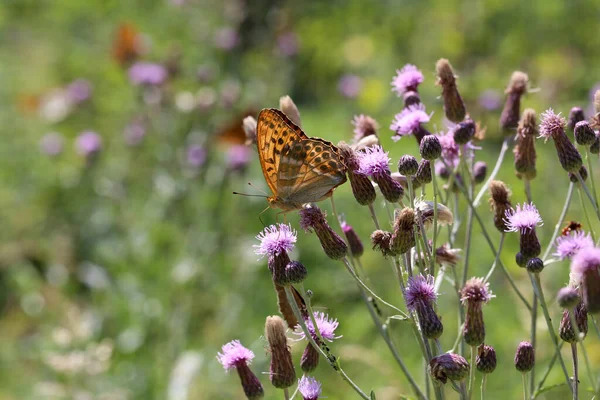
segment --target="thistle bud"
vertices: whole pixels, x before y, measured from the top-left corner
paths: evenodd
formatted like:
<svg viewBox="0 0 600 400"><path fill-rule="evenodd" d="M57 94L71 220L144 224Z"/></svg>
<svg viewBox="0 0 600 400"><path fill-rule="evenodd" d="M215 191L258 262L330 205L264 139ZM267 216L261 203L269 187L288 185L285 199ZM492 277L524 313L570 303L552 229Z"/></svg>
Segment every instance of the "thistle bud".
<svg viewBox="0 0 600 400"><path fill-rule="evenodd" d="M296 381L296 375L291 355L287 341L286 333L286 328L284 320L277 316L271 316L266 318L265 331L266 340L268 340L271 354L270 373L269 377L272 384L277 388L283 389L292 386Z"/></svg>
<svg viewBox="0 0 600 400"><path fill-rule="evenodd" d="M441 155L442 151L442 147L440 142L437 136L433 135L427 135L422 138L420 145L420 154L422 158L431 161L438 159Z"/></svg>
<svg viewBox="0 0 600 400"><path fill-rule="evenodd" d="M584 121L577 122L574 128L574 135L576 143L583 146L588 146L594 143L596 138L596 134L587 121L583 120Z"/></svg>
<svg viewBox="0 0 600 400"><path fill-rule="evenodd" d="M515 209L507 210L505 219L506 227L506 232L520 232L520 252L524 258L528 260L531 258L539 256L541 252L541 245L537 236L536 227L544 223L537 209L533 203L524 203L522 206L518 204Z"/></svg>
<svg viewBox="0 0 600 400"><path fill-rule="evenodd" d="M575 331L572 326L571 315L572 310L566 309L564 310L559 327L559 334L562 340L568 343L572 343L583 340L587 334L588 330L587 310L584 303L580 301L579 304L574 307L574 318L580 337L578 338Z"/></svg>
<svg viewBox="0 0 600 400"><path fill-rule="evenodd" d="M432 182L432 176L431 165L429 160L424 159L420 162L415 178L418 184L427 184L431 182Z"/></svg>
<svg viewBox="0 0 600 400"><path fill-rule="evenodd" d="M392 249L391 244L392 233L385 231L381 230L377 230L372 233L371 238L371 242L374 250L380 251L384 256L396 255Z"/></svg>
<svg viewBox="0 0 600 400"><path fill-rule="evenodd" d="M513 151L515 157L514 162L515 169L519 178L523 177L530 180L536 177L536 161L535 138L537 136L536 119L536 112L532 109L525 109L518 126L517 131L516 145Z"/></svg>
<svg viewBox="0 0 600 400"><path fill-rule="evenodd" d="M307 373L313 371L318 366L320 354L319 353L310 342L308 342L303 353L301 357L300 365L302 370Z"/></svg>
<svg viewBox="0 0 600 400"><path fill-rule="evenodd" d="M571 265L571 272L579 279L583 301L589 313L594 314L600 312L600 248L588 248L584 251L580 251L573 257Z"/></svg>
<svg viewBox="0 0 600 400"><path fill-rule="evenodd" d="M344 258L347 252L347 246L343 239L330 227L326 220L326 216L320 208L313 204L306 204L300 211L300 226L307 232L315 232L320 242L323 249L328 257L332 259L337 260Z"/></svg>
<svg viewBox="0 0 600 400"><path fill-rule="evenodd" d="M407 108L411 106L420 104L421 102L418 92L414 91L408 91L403 94L404 108Z"/></svg>
<svg viewBox="0 0 600 400"><path fill-rule="evenodd" d="M476 126L472 119L467 119L459 123L453 128L452 132L455 143L459 145L463 145L469 142L474 135L476 130Z"/></svg>
<svg viewBox="0 0 600 400"><path fill-rule="evenodd" d="M456 84L456 78L449 62L447 59L439 59L436 64L437 82L438 85L442 86L442 96L444 100L444 108L446 117L451 121L457 123L463 120L466 115L466 107L458 91Z"/></svg>
<svg viewBox="0 0 600 400"><path fill-rule="evenodd" d="M583 164L582 158L579 152L571 142L565 133L564 129L565 123L565 119L554 113L552 109L549 109L542 114L542 120L540 124L540 137L545 138L546 142L549 138L553 139L559 160L563 169L569 172L577 173Z"/></svg>
<svg viewBox="0 0 600 400"><path fill-rule="evenodd" d="M479 184L480 183L484 182L487 175L487 163L483 161L479 161L474 164L473 169L473 176L475 183Z"/></svg>
<svg viewBox="0 0 600 400"><path fill-rule="evenodd" d="M515 356L514 361L516 369L521 372L527 372L531 370L535 364L535 354L533 346L528 341L522 341L518 346Z"/></svg>
<svg viewBox="0 0 600 400"><path fill-rule="evenodd" d="M496 353L493 347L486 345L482 343L478 348L478 354L476 360L476 366L478 371L482 373L487 374L491 373L495 370L497 363Z"/></svg>
<svg viewBox="0 0 600 400"><path fill-rule="evenodd" d="M450 353L444 353L431 359L428 367L428 371L433 380L439 383L445 384L448 379L455 381L460 381L467 377L470 370L470 366L466 359L458 354Z"/></svg>
<svg viewBox="0 0 600 400"><path fill-rule="evenodd" d="M507 95L506 101L501 115L500 122L501 127L506 134L510 134L514 133L514 130L518 125L520 115L520 104L521 98L527 89L528 81L528 75L520 71L516 71L512 74L510 83L505 92Z"/></svg>
<svg viewBox="0 0 600 400"><path fill-rule="evenodd" d="M358 173L362 174L366 176L371 176L378 185L384 197L388 202L393 203L398 202L402 197L404 193L402 186L391 177L391 173L389 167L389 163L390 159L387 154L380 145L366 149L358 155L359 167Z"/></svg>
<svg viewBox="0 0 600 400"><path fill-rule="evenodd" d="M572 132L575 128L575 126L578 122L586 120L585 119L585 115L583 109L580 107L573 107L570 111L567 126Z"/></svg>
<svg viewBox="0 0 600 400"><path fill-rule="evenodd" d="M303 264L298 261L291 261L286 265L285 269L285 273L286 281L290 284L295 284L303 282L306 278L307 274L307 269Z"/></svg>
<svg viewBox="0 0 600 400"><path fill-rule="evenodd" d="M351 253L354 257L360 257L364 252L364 248L362 242L354 230L350 225L345 222L344 221L341 225L343 231L345 235L349 245Z"/></svg>
<svg viewBox="0 0 600 400"><path fill-rule="evenodd" d="M505 217L506 211L511 208L510 196L511 194L505 183L501 181L492 180L489 186L490 197L489 202L494 215L494 223L497 229L501 232L505 232L507 228Z"/></svg>
<svg viewBox="0 0 600 400"><path fill-rule="evenodd" d="M222 346L222 352L218 353L217 358L226 370L236 369L241 382L242 387L248 400L257 400L264 397L264 391L261 383L248 366L254 358L254 353L250 350L241 345L240 340L235 340Z"/></svg>
<svg viewBox="0 0 600 400"><path fill-rule="evenodd" d="M246 140L245 144L248 146L256 143L256 136L257 122L255 118L251 116L248 116L243 119L243 129L245 134Z"/></svg>
<svg viewBox="0 0 600 400"><path fill-rule="evenodd" d="M595 154L599 154L600 152L600 137L598 133L597 131L595 140L590 146L590 153Z"/></svg>
<svg viewBox="0 0 600 400"><path fill-rule="evenodd" d="M391 237L390 246L392 252L397 255L406 253L413 247L415 246L414 227L415 223L415 213L413 209L408 207L406 207L400 211L396 211L394 220L393 233Z"/></svg>
<svg viewBox="0 0 600 400"><path fill-rule="evenodd" d="M527 261L526 268L529 272L534 273L541 273L544 268L544 264L542 260L539 258L535 257L533 258L532 258Z"/></svg>
<svg viewBox="0 0 600 400"><path fill-rule="evenodd" d="M398 171L403 175L408 176L415 175L419 166L418 162L417 162L416 158L410 155L403 155L400 159L398 163Z"/></svg>
<svg viewBox="0 0 600 400"><path fill-rule="evenodd" d="M584 182L586 181L588 177L588 173L587 168L583 165L582 165L577 174L570 172L568 173L569 181L575 183L579 183L579 175L581 178Z"/></svg>
<svg viewBox="0 0 600 400"><path fill-rule="evenodd" d="M519 267L524 268L525 268L528 260L527 258L523 256L521 252L517 252L515 258L516 263Z"/></svg>
<svg viewBox="0 0 600 400"><path fill-rule="evenodd" d="M572 287L564 287L559 290L557 297L557 301L560 307L570 309L574 307L580 303L581 299L576 289Z"/></svg>
<svg viewBox="0 0 600 400"><path fill-rule="evenodd" d="M463 329L463 336L467 344L471 346L477 346L483 343L485 339L485 327L483 319L482 305L488 302L493 296L489 288L489 284L484 282L484 278L472 278L466 282L461 292L461 302L467 307Z"/></svg>
<svg viewBox="0 0 600 400"><path fill-rule="evenodd" d="M376 193L372 183L367 176L358 173L359 167L358 159L355 151L344 142L339 142L338 147L341 154L344 158L344 162L347 168L347 173L353 194L358 203L362 205L368 205L373 203L376 198Z"/></svg>
<svg viewBox="0 0 600 400"><path fill-rule="evenodd" d="M302 127L299 110L289 95L281 97L279 101L280 106L280 110L295 124L299 127Z"/></svg>

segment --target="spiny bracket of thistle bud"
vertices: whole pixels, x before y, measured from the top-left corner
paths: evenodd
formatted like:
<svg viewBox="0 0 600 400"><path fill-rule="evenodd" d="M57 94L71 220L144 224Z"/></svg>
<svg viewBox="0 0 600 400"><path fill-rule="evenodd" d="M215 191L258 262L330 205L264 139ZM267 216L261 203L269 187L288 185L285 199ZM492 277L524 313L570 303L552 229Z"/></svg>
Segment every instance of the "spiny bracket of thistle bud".
<svg viewBox="0 0 600 400"><path fill-rule="evenodd" d="M452 130L453 137L455 142L460 145L463 145L469 142L474 135L476 130L476 125L472 119L469 118L465 120L458 123Z"/></svg>
<svg viewBox="0 0 600 400"><path fill-rule="evenodd" d="M537 274L542 272L544 268L544 264L542 260L539 258L535 257L528 260L526 266L527 271L528 271L532 273Z"/></svg>
<svg viewBox="0 0 600 400"><path fill-rule="evenodd" d="M476 360L476 366L477 370L484 374L488 374L492 373L495 369L497 364L497 359L495 349L491 346L485 345L483 342L478 348L478 352Z"/></svg>
<svg viewBox="0 0 600 400"><path fill-rule="evenodd" d="M248 400L257 400L264 397L264 390L262 385L254 373L250 370L249 365L254 358L254 353L242 345L239 340L234 340L222 346L222 352L218 353L217 358L226 370L236 369L241 382L242 387Z"/></svg>
<svg viewBox="0 0 600 400"><path fill-rule="evenodd" d="M570 172L568 173L569 181L575 183L579 183L579 177L581 177L581 180L586 181L588 177L588 172L587 168L583 165L582 165L577 174Z"/></svg>
<svg viewBox="0 0 600 400"><path fill-rule="evenodd" d="M517 131L516 145L513 151L514 155L514 163L515 169L519 178L524 178L530 180L534 179L536 175L536 161L535 136L537 135L536 118L536 112L532 109L529 108L524 110L523 114L518 126Z"/></svg>
<svg viewBox="0 0 600 400"><path fill-rule="evenodd" d="M424 185L432 182L432 177L431 164L429 160L422 159L419 166L415 176L416 182L421 185Z"/></svg>
<svg viewBox="0 0 600 400"><path fill-rule="evenodd" d="M482 305L488 302L494 296L489 289L489 283L486 283L483 278L471 278L465 285L461 291L461 301L467 308L463 330L463 336L467 344L471 346L479 346L485 339L485 328L482 310Z"/></svg>
<svg viewBox="0 0 600 400"><path fill-rule="evenodd" d="M593 144L596 139L596 134L587 121L583 120L576 123L574 130L574 136L576 143L582 146L589 146Z"/></svg>
<svg viewBox="0 0 600 400"><path fill-rule="evenodd" d="M390 250L395 255L403 254L409 251L415 244L414 230L416 213L412 208L406 207L401 210L396 210L394 219L393 232L390 241Z"/></svg>
<svg viewBox="0 0 600 400"><path fill-rule="evenodd" d="M553 139L559 160L562 168L569 172L577 173L583 164L582 158L579 152L567 136L564 130L566 120L559 114L555 114L552 109L549 109L543 113L542 112L540 127L539 126L540 137L543 137L546 142L549 138Z"/></svg>
<svg viewBox="0 0 600 400"><path fill-rule="evenodd" d="M537 209L533 203L524 203L523 205L517 204L516 208L507 210L505 220L507 229L506 232L520 232L520 253L528 260L531 258L539 256L541 252L541 245L537 236L536 227L543 225L543 221Z"/></svg>
<svg viewBox="0 0 600 400"><path fill-rule="evenodd" d="M435 210L434 211L435 206L434 202L418 199L415 203L415 209L417 213L420 217L423 225L427 229L433 225ZM437 203L437 222L438 226L449 225L453 223L453 215L449 208L444 205L440 203Z"/></svg>
<svg viewBox="0 0 600 400"><path fill-rule="evenodd" d="M364 205L372 204L376 198L376 192L370 179L365 175L358 173L359 167L358 157L355 151L350 146L343 142L341 142L337 145L343 158L347 168L347 174L350 182L352 193L359 204Z"/></svg>
<svg viewBox="0 0 600 400"><path fill-rule="evenodd" d="M294 247L297 237L296 231L292 229L290 224L275 224L267 227L256 236L256 239L260 241L260 245L254 245L255 253L263 257L268 255L268 267L272 274L274 283L283 286L289 284L285 274L285 269L290 261L288 254Z"/></svg>
<svg viewBox="0 0 600 400"><path fill-rule="evenodd" d="M514 361L515 366L518 371L523 372L527 372L531 370L535 364L535 351L532 345L528 341L523 341L518 345L515 356Z"/></svg>
<svg viewBox="0 0 600 400"><path fill-rule="evenodd" d="M574 132L575 126L578 122L583 121L587 118L585 118L584 110L580 107L573 107L570 111L567 125L570 130Z"/></svg>
<svg viewBox="0 0 600 400"><path fill-rule="evenodd" d="M419 166L418 162L414 156L410 155L402 155L398 163L398 171L403 175L408 176L415 175Z"/></svg>
<svg viewBox="0 0 600 400"><path fill-rule="evenodd" d="M571 271L579 280L581 289L582 299L586 306L590 314L595 314L600 312L600 248L590 248L579 252L574 256L571 265Z"/></svg>
<svg viewBox="0 0 600 400"><path fill-rule="evenodd" d="M529 79L526 73L519 71L515 71L512 75L509 85L505 91L507 95L506 101L501 115L500 122L501 127L506 134L512 134L518 125L520 117L520 102L523 95L527 90Z"/></svg>
<svg viewBox="0 0 600 400"><path fill-rule="evenodd" d="M291 261L286 265L285 269L285 273L286 281L290 284L297 284L303 282L306 278L307 274L307 270L305 266L301 262L297 261Z"/></svg>
<svg viewBox="0 0 600 400"><path fill-rule="evenodd" d="M381 146L375 146L367 149L359 154L359 168L358 173L372 177L379 187L384 198L391 203L396 203L403 197L404 191L401 185L392 178L389 166L390 159L387 152L385 152Z"/></svg>
<svg viewBox="0 0 600 400"><path fill-rule="evenodd" d="M444 353L431 359L428 368L428 372L435 382L441 384L445 384L449 379L453 381L460 381L467 377L470 370L470 366L466 359L458 354L450 353Z"/></svg>
<svg viewBox="0 0 600 400"><path fill-rule="evenodd" d="M437 84L442 86L442 95L444 102L444 108L446 117L451 121L457 123L463 120L466 115L466 108L464 102L457 89L456 80L453 70L448 60L443 58L438 60L436 64Z"/></svg>
<svg viewBox="0 0 600 400"><path fill-rule="evenodd" d="M277 388L283 389L292 386L296 381L296 375L290 349L287 342L286 331L286 327L283 319L278 316L270 316L266 318L265 329L265 336L268 341L271 354L270 371L269 377L272 384Z"/></svg>
<svg viewBox="0 0 600 400"><path fill-rule="evenodd" d="M437 297L435 290L434 279L430 274L426 277L421 275L417 275L409 278L405 294L405 299L408 310L416 312L419 321L419 325L424 336L429 339L437 339L443 334L443 326L433 307Z"/></svg>
<svg viewBox="0 0 600 400"><path fill-rule="evenodd" d="M361 256L364 252L364 247L361 240L352 227L343 220L341 223L341 228L345 235L349 245L352 256L357 258Z"/></svg>
<svg viewBox="0 0 600 400"><path fill-rule="evenodd" d="M371 235L371 242L374 250L381 252L384 257L397 255L392 248L391 243L392 234L393 233L381 230L375 230Z"/></svg>
<svg viewBox="0 0 600 400"><path fill-rule="evenodd" d="M249 146L252 145L256 145L256 137L257 123L256 119L252 116L248 116L243 119L242 124L246 139L245 145Z"/></svg>
<svg viewBox="0 0 600 400"><path fill-rule="evenodd" d="M587 334L588 328L587 310L585 304L580 301L573 309L565 309L562 316L559 327L559 335L564 342L572 343L583 340ZM574 318L579 334L579 339L572 324L571 314L574 310Z"/></svg>
<svg viewBox="0 0 600 400"><path fill-rule="evenodd" d="M557 301L560 307L570 309L574 307L580 303L581 299L578 292L576 288L570 287L565 287L560 289L557 295Z"/></svg>
<svg viewBox="0 0 600 400"><path fill-rule="evenodd" d="M307 232L315 232L320 242L323 249L328 257L335 260L339 260L345 257L347 253L347 246L344 240L331 228L327 222L325 213L320 208L314 204L305 204L299 212L300 216L300 226Z"/></svg>
<svg viewBox="0 0 600 400"><path fill-rule="evenodd" d="M501 232L505 232L508 228L505 218L507 210L511 209L512 207L510 200L511 193L507 186L504 182L496 180L492 180L489 185L490 198L489 200L490 206L494 214L494 223L496 228Z"/></svg>
<svg viewBox="0 0 600 400"><path fill-rule="evenodd" d="M442 153L442 147L438 137L434 135L427 135L421 140L420 147L420 153L422 158L431 161L438 159Z"/></svg>
<svg viewBox="0 0 600 400"><path fill-rule="evenodd" d="M284 95L279 100L280 110L296 125L301 128L302 126L301 122L300 113L296 105L292 99L289 95Z"/></svg>
<svg viewBox="0 0 600 400"><path fill-rule="evenodd" d="M473 177L476 184L479 184L484 182L486 177L487 177L487 163L484 161L479 161L474 164L473 169Z"/></svg>

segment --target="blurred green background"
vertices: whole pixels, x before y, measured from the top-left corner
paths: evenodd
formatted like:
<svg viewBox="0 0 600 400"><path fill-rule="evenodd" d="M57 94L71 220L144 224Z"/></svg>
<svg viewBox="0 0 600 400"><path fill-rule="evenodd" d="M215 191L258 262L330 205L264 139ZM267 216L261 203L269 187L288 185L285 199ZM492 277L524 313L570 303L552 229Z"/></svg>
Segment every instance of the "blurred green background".
<svg viewBox="0 0 600 400"><path fill-rule="evenodd" d="M289 93L299 106L305 132L335 142L352 138L351 117L365 112L379 121L381 141L395 162L404 153L419 154L413 138L391 143L388 125L403 103L389 89L394 72L408 62L417 65L426 76L419 93L433 115L430 130L445 130L439 87L435 87L434 64L439 57L449 58L459 76L459 87L472 117L489 129L476 158L493 165L502 141L497 124L511 71L524 70L539 92L527 94L522 105L542 111L549 107L566 114L573 105L590 108L590 93L600 79L599 7L596 1L521 0L461 1L205 1L201 0L59 1L7 0L0 5L0 121L3 133L0 162L0 308L0 399L217 399L242 398L236 373L225 374L215 357L221 345L235 338L257 353L252 370L263 373L269 369L263 327L265 318L278 312L266 262L253 253L254 236L264 227L258 216L266 205L264 199L231 195L232 190L256 193L247 183L266 189L254 150L247 165L235 163L235 148L224 137L236 139L241 113L277 106L279 97ZM341 265L326 258L315 236L300 232L295 256L309 268L306 286L314 292L313 304L339 320L342 338L331 346L346 370L364 390L374 389L379 399L397 399L412 392L371 322L354 282ZM487 382L488 399L519 398L522 378L512 365L516 345L529 337L529 317L500 273L495 274L490 285L496 297L484 308L488 343L496 348L499 365ZM544 246L549 239L567 193L568 177L558 166L553 145L538 141L538 177L532 182L533 196L546 223L538 232ZM362 260L379 295L399 305L401 299L386 261L369 249ZM354 202L347 184L336 191L337 207L366 242L373 228L367 210ZM127 73L133 59L161 64L169 69L168 80L157 88L132 85ZM438 307L446 328L441 343L448 350L457 336L456 295L451 285L444 283ZM423 364L410 330L399 323L391 328L402 354L420 383L423 379ZM323 382L323 395L332 400L354 398L352 391L322 362L314 375ZM494 259L475 224L470 272L480 276L486 273ZM568 262L550 265L541 275L549 300L568 279ZM532 293L526 274L513 263L519 238L509 234L502 257L529 297ZM75 147L78 134L89 130L99 133L102 148L90 157L80 155ZM539 374L553 352L543 319L539 319L537 356ZM514 177L511 153L497 177L511 184L514 204L525 200L521 182ZM600 343L591 331L586 346L596 373L600 364ZM268 399L283 398L282 393L270 386L267 375L260 375ZM499 239L485 204L480 209L495 240ZM567 398L566 390L558 388L539 397L549 399ZM576 195L568 219L583 219ZM549 384L563 382L557 367L548 378ZM269 210L261 216L266 224L274 222L276 211ZM74 99L72 82L78 82L84 94ZM294 360L298 360L304 344L293 345ZM552 301L551 312L557 324L561 313ZM296 214L287 218L299 230ZM190 147L200 155L190 160ZM590 386L583 378L582 391Z"/></svg>

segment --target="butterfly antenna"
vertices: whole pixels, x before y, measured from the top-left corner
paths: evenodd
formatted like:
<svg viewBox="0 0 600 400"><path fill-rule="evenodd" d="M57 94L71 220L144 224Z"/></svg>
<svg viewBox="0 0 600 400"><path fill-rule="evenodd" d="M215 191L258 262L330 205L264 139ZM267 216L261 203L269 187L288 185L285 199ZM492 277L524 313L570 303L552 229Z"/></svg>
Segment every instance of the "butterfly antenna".
<svg viewBox="0 0 600 400"><path fill-rule="evenodd" d="M248 194L237 192L236 193L235 191L231 193L235 195L240 195L250 197L257 197L266 198L269 196L264 195Z"/></svg>
<svg viewBox="0 0 600 400"><path fill-rule="evenodd" d="M268 193L267 193L263 190L255 186L250 182L248 182L248 185L263 193L268 197Z"/></svg>

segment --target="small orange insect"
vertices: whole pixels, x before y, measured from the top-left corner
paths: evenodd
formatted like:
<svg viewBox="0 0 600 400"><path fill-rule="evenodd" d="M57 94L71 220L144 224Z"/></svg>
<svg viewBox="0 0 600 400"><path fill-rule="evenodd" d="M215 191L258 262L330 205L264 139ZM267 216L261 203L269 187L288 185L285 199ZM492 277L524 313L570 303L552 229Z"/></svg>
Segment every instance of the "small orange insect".
<svg viewBox="0 0 600 400"><path fill-rule="evenodd" d="M562 229L561 234L563 236L567 236L572 232L578 231L578 230L582 229L582 224L576 221L571 221Z"/></svg>
<svg viewBox="0 0 600 400"><path fill-rule="evenodd" d="M133 24L125 22L119 25L113 43L112 56L121 66L125 66L135 61L140 55L140 37L139 33Z"/></svg>

